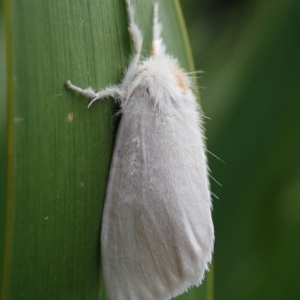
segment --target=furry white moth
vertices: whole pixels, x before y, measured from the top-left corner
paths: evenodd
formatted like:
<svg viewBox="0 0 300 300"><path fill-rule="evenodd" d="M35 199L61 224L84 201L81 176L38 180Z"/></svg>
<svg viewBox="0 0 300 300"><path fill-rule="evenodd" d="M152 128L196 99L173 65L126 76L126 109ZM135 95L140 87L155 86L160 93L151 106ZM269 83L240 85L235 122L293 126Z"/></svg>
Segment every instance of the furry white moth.
<svg viewBox="0 0 300 300"><path fill-rule="evenodd" d="M134 20L134 9L129 0L126 0L129 19L129 30L133 44L134 54L122 82L118 85L108 87L96 93L90 88L82 89L67 81L67 87L91 99L89 106L97 100L112 97L119 103L122 115L118 130L109 178L103 215L101 238L101 255L104 278L107 292L111 300L166 300L184 292L191 286L200 284L211 260L214 241L214 232L211 214L211 203L205 145L201 123L200 109L192 90L190 77L180 68L177 60L165 53L165 47L161 37L161 25L158 20L158 5L154 6L152 52L149 58L141 61L142 35Z"/></svg>

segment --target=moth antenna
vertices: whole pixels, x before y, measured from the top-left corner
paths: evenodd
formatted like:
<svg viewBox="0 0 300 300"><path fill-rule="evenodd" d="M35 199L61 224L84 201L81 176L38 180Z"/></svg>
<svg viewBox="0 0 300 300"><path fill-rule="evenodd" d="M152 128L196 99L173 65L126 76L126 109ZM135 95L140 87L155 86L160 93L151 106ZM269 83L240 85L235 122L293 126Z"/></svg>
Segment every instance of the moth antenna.
<svg viewBox="0 0 300 300"><path fill-rule="evenodd" d="M151 51L152 55L164 54L165 52L165 47L162 37L161 39L162 25L159 20L158 11L158 3L155 3L153 7L153 20L152 39L152 47Z"/></svg>

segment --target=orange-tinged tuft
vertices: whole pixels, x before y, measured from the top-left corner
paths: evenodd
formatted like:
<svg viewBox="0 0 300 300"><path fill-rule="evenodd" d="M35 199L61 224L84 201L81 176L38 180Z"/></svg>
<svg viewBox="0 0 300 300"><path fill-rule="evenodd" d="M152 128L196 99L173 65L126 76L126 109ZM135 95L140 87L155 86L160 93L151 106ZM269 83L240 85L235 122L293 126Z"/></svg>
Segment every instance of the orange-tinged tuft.
<svg viewBox="0 0 300 300"><path fill-rule="evenodd" d="M179 86L183 91L187 91L189 88L188 82L186 77L183 71L177 66L174 67L174 72L176 77L177 83Z"/></svg>

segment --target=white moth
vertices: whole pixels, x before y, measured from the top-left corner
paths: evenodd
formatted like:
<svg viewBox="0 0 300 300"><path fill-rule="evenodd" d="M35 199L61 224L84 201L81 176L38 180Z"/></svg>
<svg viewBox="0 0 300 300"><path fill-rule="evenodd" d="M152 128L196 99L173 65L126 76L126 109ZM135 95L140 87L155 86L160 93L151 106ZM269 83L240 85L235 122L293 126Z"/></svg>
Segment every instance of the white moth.
<svg viewBox="0 0 300 300"><path fill-rule="evenodd" d="M142 35L134 20L134 10L129 0L126 0L129 19L129 29L135 53L121 83L95 93L91 88L82 89L67 81L67 87L91 99L89 106L97 100L112 97L119 103L122 115L118 130L109 178L103 215L101 238L101 255L104 278L107 292L110 300L166 300L183 293L190 287L201 283L212 257L214 238L214 232L211 214L211 203L206 152L200 116L200 110L191 87L191 79L179 66L177 60L165 53L165 46L160 36L161 26L158 20L158 5L154 6L152 52L149 58L141 61Z"/></svg>

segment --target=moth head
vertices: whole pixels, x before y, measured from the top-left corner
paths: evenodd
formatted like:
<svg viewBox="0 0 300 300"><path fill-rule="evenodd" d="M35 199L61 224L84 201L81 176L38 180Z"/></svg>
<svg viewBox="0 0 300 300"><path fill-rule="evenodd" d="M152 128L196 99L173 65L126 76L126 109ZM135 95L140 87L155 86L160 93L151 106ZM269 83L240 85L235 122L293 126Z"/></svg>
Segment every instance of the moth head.
<svg viewBox="0 0 300 300"><path fill-rule="evenodd" d="M165 96L178 97L179 95L183 95L190 90L190 81L188 77L185 73L181 68L178 63L175 59L166 55L159 56L151 56L146 60L139 65L133 83L135 87L140 87L151 96L155 98L161 96Z"/></svg>

